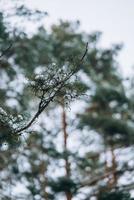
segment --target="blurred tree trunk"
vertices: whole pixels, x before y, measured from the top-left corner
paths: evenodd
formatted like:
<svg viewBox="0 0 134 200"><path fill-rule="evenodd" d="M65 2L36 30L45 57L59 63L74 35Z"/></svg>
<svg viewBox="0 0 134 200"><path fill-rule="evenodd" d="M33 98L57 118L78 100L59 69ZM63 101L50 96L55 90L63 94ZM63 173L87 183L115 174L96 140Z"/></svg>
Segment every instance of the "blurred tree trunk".
<svg viewBox="0 0 134 200"><path fill-rule="evenodd" d="M47 169L46 164L43 160L40 165L40 175L41 173L42 177L44 177L44 178L43 182L41 179L41 183L39 184L41 184L41 188L43 195L42 195L44 199L44 200L48 200L48 194L46 190L47 184L47 180L46 173Z"/></svg>
<svg viewBox="0 0 134 200"><path fill-rule="evenodd" d="M114 146L112 143L111 147L111 151L112 163L112 169L113 173L112 178L112 186L116 185L117 183L117 179L118 181L116 174L117 163L116 162L116 157L114 151Z"/></svg>
<svg viewBox="0 0 134 200"><path fill-rule="evenodd" d="M116 162L116 157L114 151L114 145L112 144L110 144L111 161L111 166L108 166L107 156L105 156L105 171L106 173L111 172L111 176L109 176L108 181L108 188L111 188L117 184L118 178L116 174L117 163ZM106 150L105 153L106 155Z"/></svg>
<svg viewBox="0 0 134 200"><path fill-rule="evenodd" d="M70 176L70 165L68 156L67 151L67 144L68 136L67 129L66 114L64 104L64 100L61 105L62 107L62 123L63 135L64 141L63 141L65 156L65 168L66 176L69 180ZM65 193L66 197L67 200L71 200L72 199L72 195L71 192L67 192Z"/></svg>

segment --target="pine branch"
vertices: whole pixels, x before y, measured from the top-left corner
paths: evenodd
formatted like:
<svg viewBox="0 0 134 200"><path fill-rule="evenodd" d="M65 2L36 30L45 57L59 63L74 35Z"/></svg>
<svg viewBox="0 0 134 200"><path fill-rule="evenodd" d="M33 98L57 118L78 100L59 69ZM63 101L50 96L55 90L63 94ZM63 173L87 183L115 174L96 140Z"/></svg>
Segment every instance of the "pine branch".
<svg viewBox="0 0 134 200"><path fill-rule="evenodd" d="M69 73L67 75L62 81L61 83L61 81L57 81L56 91L53 90L52 93L54 92L54 94L48 98L48 100L44 102L44 91L41 97L41 99L39 103L37 112L36 113L33 117L28 124L21 128L15 131L14 133L17 134L21 135L23 131L28 129L30 126L31 128L31 126L40 115L53 100L58 94L65 86L67 81L77 72L77 67L79 66L76 66L74 70L73 70ZM88 49L88 43L87 43L85 51L80 60L78 64L77 65L81 64L83 61L87 53Z"/></svg>

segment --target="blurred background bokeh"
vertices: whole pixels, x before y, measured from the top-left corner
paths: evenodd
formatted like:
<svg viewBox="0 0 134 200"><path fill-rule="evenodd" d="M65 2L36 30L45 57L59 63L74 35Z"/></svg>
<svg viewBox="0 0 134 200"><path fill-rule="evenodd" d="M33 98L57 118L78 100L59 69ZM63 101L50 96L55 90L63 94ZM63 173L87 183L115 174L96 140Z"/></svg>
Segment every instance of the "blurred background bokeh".
<svg viewBox="0 0 134 200"><path fill-rule="evenodd" d="M133 113L134 107L134 76L133 69L134 59L133 54L134 50L133 39L134 28L133 25L134 14L133 10L134 2L130 0L125 1L121 0L80 0L76 1L54 0L40 0L36 1L32 0L23 1L11 0L0 0L0 200L105 200L132 200L134 196L134 117ZM41 112L38 112L41 104L47 102L55 90L56 94L54 97ZM65 80L69 76L72 78L59 90L56 85ZM28 127L27 124L37 111L38 115ZM75 74L69 75L75 67ZM42 99L42 92L46 94ZM85 51L88 44L88 51ZM80 60L84 54L84 59Z"/></svg>

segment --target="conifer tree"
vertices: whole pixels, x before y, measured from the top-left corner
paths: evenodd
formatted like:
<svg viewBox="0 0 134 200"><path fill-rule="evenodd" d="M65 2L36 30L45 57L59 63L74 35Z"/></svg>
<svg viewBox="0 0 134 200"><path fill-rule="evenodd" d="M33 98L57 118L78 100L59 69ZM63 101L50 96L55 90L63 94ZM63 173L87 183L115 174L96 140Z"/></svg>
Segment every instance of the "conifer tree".
<svg viewBox="0 0 134 200"><path fill-rule="evenodd" d="M0 123L1 131L0 135L1 149L0 156L2 161L0 165L1 172L0 199L43 199L47 200L64 198L68 200L79 199L89 199L93 196L99 199L113 198L130 199L129 195L116 190L117 188L130 191L132 188L132 184L118 186L119 178L127 171L133 172L133 166L129 167L129 162L120 163L114 151L119 149L123 150L127 147L132 148L133 140L132 92L127 92L118 69L118 65L116 61L118 52L120 45L113 46L108 49L100 49L99 44L100 32L89 34L81 32L77 28L80 26L78 21L74 23L61 21L56 25L52 25L50 33L41 25L34 33L30 35L20 27L8 26L1 11L0 24L0 43L1 47L0 68L0 76L2 83L0 89ZM20 18L31 20L35 20L46 16L46 12L32 11L28 9L23 5L19 5L13 12ZM75 120L71 121L71 117L66 108L71 102L79 96L87 106L83 114L75 115ZM77 141L71 141L76 132L78 132L79 147L75 150L69 147L69 141L74 143ZM17 195L13 190L19 184L26 189L25 193L20 191ZM111 164L110 167L106 156L110 152ZM98 144L94 142L94 136L99 136ZM83 109L78 105L80 111ZM80 119L79 128L77 125ZM83 134L86 129L86 135ZM84 93L88 95L80 95ZM75 129L75 133L72 130Z"/></svg>

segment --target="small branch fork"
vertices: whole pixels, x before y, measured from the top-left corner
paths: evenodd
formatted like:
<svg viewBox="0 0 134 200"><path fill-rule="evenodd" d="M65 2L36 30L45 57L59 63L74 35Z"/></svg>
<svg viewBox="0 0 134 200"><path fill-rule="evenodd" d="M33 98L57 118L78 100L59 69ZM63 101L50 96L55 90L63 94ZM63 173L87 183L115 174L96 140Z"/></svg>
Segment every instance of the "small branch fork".
<svg viewBox="0 0 134 200"><path fill-rule="evenodd" d="M12 45L11 43L8 47L9 48L7 48L4 50L2 52L0 56L0 60L5 54L7 54L10 49L11 49Z"/></svg>
<svg viewBox="0 0 134 200"><path fill-rule="evenodd" d="M35 121L46 108L49 104L49 103L53 101L54 99L58 94L61 90L63 88L64 88L67 82L77 71L77 67L76 65L75 69L68 73L66 77L61 81L58 82L49 96L49 97L46 101L44 98L44 94L45 96L44 91L42 95L39 103L37 112L35 114L31 120L23 127L14 131L15 134L22 135L22 133L23 131L28 129ZM84 53L79 61L77 65L81 64L83 61L87 53L88 49L88 44L87 42L85 51Z"/></svg>

